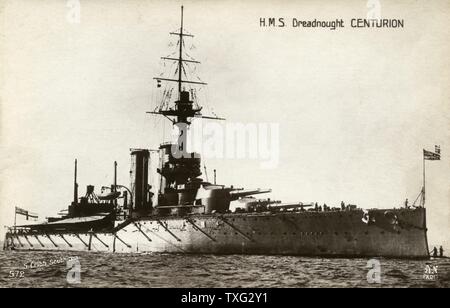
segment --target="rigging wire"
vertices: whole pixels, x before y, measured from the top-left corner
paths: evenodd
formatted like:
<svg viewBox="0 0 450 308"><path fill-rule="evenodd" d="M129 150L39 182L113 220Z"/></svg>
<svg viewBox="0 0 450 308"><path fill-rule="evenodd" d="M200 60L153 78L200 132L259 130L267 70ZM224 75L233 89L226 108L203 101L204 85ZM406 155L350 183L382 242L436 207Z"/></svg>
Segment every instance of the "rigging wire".
<svg viewBox="0 0 450 308"><path fill-rule="evenodd" d="M168 78L177 79L180 69L183 76L186 80L197 80L201 82L203 81L197 73L198 66L191 62L182 62L180 65L177 59L173 60L163 59L162 71L159 75L162 79L164 75ZM209 99L207 89L201 85L194 85L187 83L183 83L183 90L188 91L196 108L200 108L199 102L201 101L208 112L217 117L217 115L213 109L209 104ZM179 37L175 40L171 40L168 45L168 46L174 49L165 58L177 58L179 49L181 43L183 48L182 58L187 60L196 61L189 51L197 49L197 47L192 43L190 43L189 48L186 48L187 43L184 37ZM170 109L172 95L174 90L176 87L168 83L164 83L164 87L157 92L160 93L159 98L155 97L154 99L156 103L154 111ZM183 32L190 35L189 31L183 28ZM178 28L174 33L179 33L182 28ZM167 61L172 61L169 65ZM164 138L165 136L165 128L164 130Z"/></svg>

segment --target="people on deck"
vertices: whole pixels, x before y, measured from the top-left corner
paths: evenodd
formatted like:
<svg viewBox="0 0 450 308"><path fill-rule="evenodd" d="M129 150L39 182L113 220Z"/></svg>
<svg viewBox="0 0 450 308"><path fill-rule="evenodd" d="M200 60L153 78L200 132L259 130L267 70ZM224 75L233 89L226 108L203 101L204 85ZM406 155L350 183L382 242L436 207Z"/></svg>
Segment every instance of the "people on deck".
<svg viewBox="0 0 450 308"><path fill-rule="evenodd" d="M433 257L437 257L438 255L438 251L436 247L434 247L432 251L432 255Z"/></svg>

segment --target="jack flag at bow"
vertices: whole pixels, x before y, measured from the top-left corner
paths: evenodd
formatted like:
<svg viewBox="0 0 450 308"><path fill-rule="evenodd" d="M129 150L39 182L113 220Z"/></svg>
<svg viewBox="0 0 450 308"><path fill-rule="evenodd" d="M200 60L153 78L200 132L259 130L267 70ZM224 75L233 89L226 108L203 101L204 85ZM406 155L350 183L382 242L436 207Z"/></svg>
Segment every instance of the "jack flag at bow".
<svg viewBox="0 0 450 308"><path fill-rule="evenodd" d="M26 220L29 220L29 218L38 219L38 215L34 213L28 211L18 207L15 207L15 214L17 214L21 215L26 216Z"/></svg>

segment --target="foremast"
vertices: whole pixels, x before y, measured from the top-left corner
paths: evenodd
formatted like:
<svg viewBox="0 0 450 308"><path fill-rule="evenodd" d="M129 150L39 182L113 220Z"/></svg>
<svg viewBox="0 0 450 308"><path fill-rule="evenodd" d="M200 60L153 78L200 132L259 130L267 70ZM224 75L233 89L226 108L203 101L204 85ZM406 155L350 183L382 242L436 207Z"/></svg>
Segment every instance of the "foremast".
<svg viewBox="0 0 450 308"><path fill-rule="evenodd" d="M160 167L157 171L161 176L158 201L158 205L170 205L174 203L169 200L175 200L175 194L178 194L180 190L196 190L202 179L198 179L201 174L200 154L196 153L187 152L186 148L187 138L187 134L192 118L223 119L216 117L210 117L201 115L202 107L194 103L189 92L182 87L186 84L201 85L206 85L206 82L189 80L186 72L185 63L201 64L200 62L193 59L188 59L184 56L184 41L185 37L193 37L193 35L185 32L184 25L183 6L181 6L180 31L170 32L171 35L178 36L178 57L160 57L164 61L172 61L177 63L176 77L172 78L158 77L153 77L157 82L157 86L160 87L162 81L167 82L172 82L177 84L178 98L170 108L167 104L162 103L156 111L147 112L151 114L162 115L170 120L177 129L177 141L174 143L163 143L160 147Z"/></svg>
<svg viewBox="0 0 450 308"><path fill-rule="evenodd" d="M157 114L165 116L174 124L183 123L189 126L190 125L189 118L195 117L213 119L222 119L220 118L203 116L201 113L202 107L194 108L193 101L190 101L190 92L183 90L183 84L206 85L208 84L206 82L183 79L183 72L186 77L186 71L184 63L189 63L200 64L199 61L187 59L183 58L184 37L195 37L191 34L184 32L183 18L183 6L181 6L181 25L178 32L171 32L168 34L179 36L178 44L179 48L177 58L169 57L161 57L162 60L167 61L173 61L177 62L177 78L172 78L154 77L158 84L159 88L161 81L173 82L177 83L178 95L178 99L175 103L175 109L169 108L164 109L161 105L158 111L147 112L151 114Z"/></svg>

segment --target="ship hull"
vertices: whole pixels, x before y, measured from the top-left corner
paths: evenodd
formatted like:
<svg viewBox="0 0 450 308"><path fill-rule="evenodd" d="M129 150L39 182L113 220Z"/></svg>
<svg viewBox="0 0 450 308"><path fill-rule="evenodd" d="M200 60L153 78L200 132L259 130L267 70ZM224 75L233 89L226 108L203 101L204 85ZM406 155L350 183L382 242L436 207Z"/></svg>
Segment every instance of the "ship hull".
<svg viewBox="0 0 450 308"><path fill-rule="evenodd" d="M54 232L42 234L31 230L27 232L7 232L5 240L5 249L22 250L58 250L130 253L156 252L163 253L222 254L298 255L305 256L354 257L429 258L426 230L426 213L424 208L410 209L370 210L366 212L359 210L319 212L315 211L299 212L212 214L208 215L192 215L185 217L152 217L142 218L117 225L114 231L101 233L87 232Z"/></svg>

